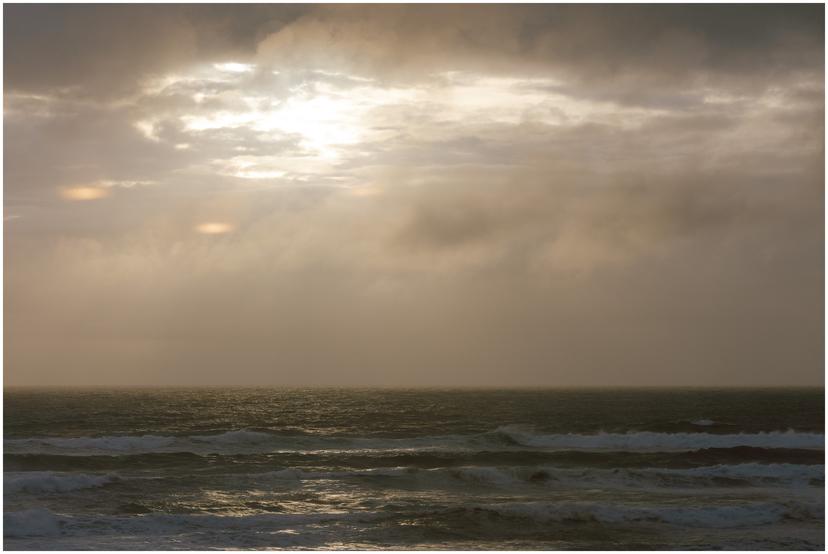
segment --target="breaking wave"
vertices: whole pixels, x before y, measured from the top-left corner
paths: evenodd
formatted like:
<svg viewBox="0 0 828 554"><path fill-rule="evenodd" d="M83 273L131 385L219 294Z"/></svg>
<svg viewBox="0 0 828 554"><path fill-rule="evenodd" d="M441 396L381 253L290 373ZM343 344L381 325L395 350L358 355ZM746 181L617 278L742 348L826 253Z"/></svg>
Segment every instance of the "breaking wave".
<svg viewBox="0 0 828 554"><path fill-rule="evenodd" d="M5 440L4 445L7 453L33 453L83 455L104 453L131 454L183 452L202 453L224 453L330 451L463 451L532 449L539 450L591 450L643 452L650 451L683 451L710 448L754 447L759 448L820 449L824 447L824 435L819 433L784 431L733 434L636 432L622 433L568 434L540 434L514 427L500 427L493 432L471 435L456 435L397 438L296 436L247 430L238 430L212 435L166 436L43 437Z"/></svg>
<svg viewBox="0 0 828 554"><path fill-rule="evenodd" d="M32 472L4 473L3 477L4 485L4 494L25 493L60 493L83 489L100 487L118 480L116 475L97 475L64 473L44 471L34 471Z"/></svg>
<svg viewBox="0 0 828 554"><path fill-rule="evenodd" d="M644 506L590 502L526 502L494 504L479 506L476 510L495 514L503 517L527 519L537 523L549 523L592 522L608 524L631 523L663 523L688 527L715 528L728 528L749 527L772 524L784 520L808 521L822 519L824 505L817 503L789 502L785 503L759 502L731 505L694 507L669 505L655 506Z"/></svg>
<svg viewBox="0 0 828 554"><path fill-rule="evenodd" d="M16 512L6 512L3 516L4 537L56 536L60 534L61 530L61 518L49 510L42 508L35 508Z"/></svg>
<svg viewBox="0 0 828 554"><path fill-rule="evenodd" d="M727 434L695 433L670 433L648 432L580 434L553 434L543 435L526 432L512 427L502 427L497 430L519 445L540 448L571 449L596 449L626 451L669 450L693 450L705 448L755 447L768 448L824 448L824 435L820 433L802 433L791 430L770 432Z"/></svg>
<svg viewBox="0 0 828 554"><path fill-rule="evenodd" d="M805 486L822 483L824 479L824 465L772 464L746 463L744 464L707 466L685 469L651 468L629 469L571 468L543 466L503 467L472 466L468 467L422 469L414 467L376 468L362 470L317 472L289 469L248 475L252 480L273 479L294 481L328 479L382 479L415 480L425 485L435 486L456 484L507 487L518 485L564 485L568 487L579 486L639 487L643 485L672 487L679 486L695 487L700 486L792 485Z"/></svg>

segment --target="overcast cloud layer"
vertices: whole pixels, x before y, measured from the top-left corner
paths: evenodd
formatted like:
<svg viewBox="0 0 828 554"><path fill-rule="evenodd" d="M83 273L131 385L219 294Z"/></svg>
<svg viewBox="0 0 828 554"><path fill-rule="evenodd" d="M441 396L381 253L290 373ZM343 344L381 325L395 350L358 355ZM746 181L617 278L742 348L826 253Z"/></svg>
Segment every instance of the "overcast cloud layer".
<svg viewBox="0 0 828 554"><path fill-rule="evenodd" d="M196 6L4 6L5 383L47 385L426 385L430 386L817 385L823 384L824 6L426 6Z"/></svg>

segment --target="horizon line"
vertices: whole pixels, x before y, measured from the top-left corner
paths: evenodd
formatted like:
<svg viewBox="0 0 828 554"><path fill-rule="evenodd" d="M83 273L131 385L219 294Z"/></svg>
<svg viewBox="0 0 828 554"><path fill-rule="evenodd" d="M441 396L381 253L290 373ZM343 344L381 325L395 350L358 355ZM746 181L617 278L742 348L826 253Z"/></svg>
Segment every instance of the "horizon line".
<svg viewBox="0 0 828 554"><path fill-rule="evenodd" d="M618 385L360 385L286 384L197 384L193 385L175 384L32 384L3 384L4 390L11 389L217 389L221 388L232 389L332 389L355 390L581 390L585 389L600 390L691 389L717 390L722 389L750 390L763 389L824 389L826 384L822 384L770 385Z"/></svg>

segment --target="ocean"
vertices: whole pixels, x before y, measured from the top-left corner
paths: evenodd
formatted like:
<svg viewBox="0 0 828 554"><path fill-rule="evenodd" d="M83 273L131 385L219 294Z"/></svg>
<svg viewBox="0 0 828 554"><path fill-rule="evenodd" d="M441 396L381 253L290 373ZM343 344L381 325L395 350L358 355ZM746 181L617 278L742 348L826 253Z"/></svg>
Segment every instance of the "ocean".
<svg viewBox="0 0 828 554"><path fill-rule="evenodd" d="M91 549L393 549L397 550L720 549L824 549L824 398L822 389L653 389L491 390L202 388L198 389L5 389L4 402L4 546L6 550Z"/></svg>

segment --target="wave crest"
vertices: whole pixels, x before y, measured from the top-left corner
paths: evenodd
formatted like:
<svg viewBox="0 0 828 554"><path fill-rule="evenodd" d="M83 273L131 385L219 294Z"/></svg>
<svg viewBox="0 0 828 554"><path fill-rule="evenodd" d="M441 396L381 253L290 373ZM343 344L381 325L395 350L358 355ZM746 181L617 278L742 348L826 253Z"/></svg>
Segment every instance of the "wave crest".
<svg viewBox="0 0 828 554"><path fill-rule="evenodd" d="M776 523L785 519L806 520L820 520L825 507L820 504L758 502L734 505L693 507L679 506L643 506L589 502L565 502L561 503L539 502L485 504L478 509L500 516L527 519L540 524L549 523L592 522L608 524L631 523L663 523L688 527L721 528L751 527Z"/></svg>
<svg viewBox="0 0 828 554"><path fill-rule="evenodd" d="M61 518L49 510L42 508L35 508L16 512L6 512L3 516L4 537L58 536L61 532Z"/></svg>
<svg viewBox="0 0 828 554"><path fill-rule="evenodd" d="M824 434L787 431L736 434L643 432L579 434L540 434L509 425L488 433L465 435L426 436L402 438L347 437L335 436L297 436L246 430L239 430L210 435L174 436L145 435L141 436L65 437L38 437L19 439L5 439L4 444L7 453L77 454L82 455L105 453L133 454L189 452L199 454L216 453L225 454L265 452L338 451L455 452L520 450L631 451L684 451L711 448L753 447L758 448L824 449Z"/></svg>
<svg viewBox="0 0 828 554"><path fill-rule="evenodd" d="M77 474L42 471L32 472L4 473L4 494L11 494L23 492L35 494L42 493L63 493L82 489L99 487L118 480L116 475L101 475Z"/></svg>
<svg viewBox="0 0 828 554"><path fill-rule="evenodd" d="M518 446L553 449L592 450L642 451L655 450L693 450L705 448L755 447L766 448L824 448L824 435L816 433L801 433L793 430L755 433L722 434L704 433L671 433L649 432L578 434L536 434L513 427L500 427L496 432L501 435L506 436Z"/></svg>
<svg viewBox="0 0 828 554"><path fill-rule="evenodd" d="M488 487L543 486L622 488L667 487L798 486L803 487L824 482L824 465L818 465L743 463L745 464L703 466L686 469L654 468L579 468L548 466L519 466L509 467L475 466L432 468L428 469L413 467L383 467L359 470L333 471L306 471L298 469L286 469L249 475L253 480L300 481L327 480L377 479L388 480L383 486L415 482L424 487L480 486Z"/></svg>

